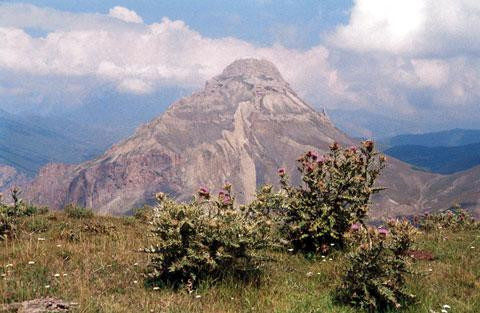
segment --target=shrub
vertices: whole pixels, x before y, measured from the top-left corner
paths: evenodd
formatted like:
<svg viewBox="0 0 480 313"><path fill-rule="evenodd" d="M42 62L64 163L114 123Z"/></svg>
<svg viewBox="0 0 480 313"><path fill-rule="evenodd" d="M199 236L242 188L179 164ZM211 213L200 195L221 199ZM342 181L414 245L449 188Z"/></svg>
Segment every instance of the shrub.
<svg viewBox="0 0 480 313"><path fill-rule="evenodd" d="M353 147L346 149L340 148L337 143L331 144L329 154L319 158L313 151L308 152L298 160L299 164L298 169L301 174L303 185L296 187L291 186L284 169L278 169L282 187L286 193L285 212L285 219L283 231L296 250L310 253L325 252L331 244L342 247L344 243L343 237L352 224L363 221L368 211L368 206L371 195L383 189L372 186L384 166L385 158L375 153L373 141L364 141L359 148Z"/></svg>
<svg viewBox="0 0 480 313"><path fill-rule="evenodd" d="M455 231L468 230L480 229L480 223L473 218L469 213L458 206L456 206L451 209L442 212L430 214L431 213L425 213L424 215L416 216L414 220L415 225L420 229L427 232L436 231L443 229L447 229Z"/></svg>
<svg viewBox="0 0 480 313"><path fill-rule="evenodd" d="M200 189L197 198L191 203L177 203L163 194L157 195L158 205L154 208L153 225L153 233L157 243L144 251L153 255L148 270L148 277L156 283L163 282L177 287L185 284L195 286L203 277L218 278L231 275L244 279L255 278L259 275L269 259L264 252L271 244L272 224L266 215L251 208L244 207L242 211L234 208L234 199L231 193L231 188L228 184L222 192L214 199L205 188Z"/></svg>
<svg viewBox="0 0 480 313"><path fill-rule="evenodd" d="M347 257L348 266L345 273L342 277L342 283L336 291L337 299L344 303L371 311L382 311L389 308L399 308L403 303L407 303L415 297L408 293L405 287L406 275L412 273L407 251L411 250L416 230L408 221L389 221L388 230L384 228L379 229L369 228L355 224L348 238L353 250Z"/></svg>
<svg viewBox="0 0 480 313"><path fill-rule="evenodd" d="M13 188L11 192L11 196L13 200L13 205L7 205L2 202L3 197L0 193L0 241L8 237L14 237L18 222L21 217L32 216L38 214L42 214L49 211L45 208L38 208L34 206L24 203L22 199L19 198L21 191L17 188Z"/></svg>
<svg viewBox="0 0 480 313"><path fill-rule="evenodd" d="M152 220L153 214L153 207L146 205L144 207L138 208L133 209L133 214L134 218L142 222L147 222Z"/></svg>
<svg viewBox="0 0 480 313"><path fill-rule="evenodd" d="M92 213L94 212L90 209L84 208L73 204L68 204L64 209L64 210L68 217L72 218L81 219L88 218L92 218L94 214Z"/></svg>

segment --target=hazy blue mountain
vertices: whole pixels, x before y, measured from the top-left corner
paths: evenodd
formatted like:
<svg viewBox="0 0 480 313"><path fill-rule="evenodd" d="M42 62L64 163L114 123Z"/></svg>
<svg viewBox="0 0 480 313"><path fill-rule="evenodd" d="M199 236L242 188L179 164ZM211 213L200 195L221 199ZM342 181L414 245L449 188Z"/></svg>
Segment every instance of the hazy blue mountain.
<svg viewBox="0 0 480 313"><path fill-rule="evenodd" d="M332 119L336 126L351 136L357 138L372 138L376 139L389 137L404 133L410 133L424 130L423 126L414 121L400 119L397 117L388 116L378 113L374 113L364 110L343 110L337 109L327 111L328 116Z"/></svg>
<svg viewBox="0 0 480 313"><path fill-rule="evenodd" d="M69 164L82 162L95 157L102 153L111 145L133 134L138 126L149 121L164 111L167 105L175 99L182 95L183 91L177 88L167 88L152 95L125 95L112 90L104 89L88 96L81 106L71 108L66 105L64 109L48 112L43 112L43 115L34 115L29 111L25 111L19 114L13 114L0 110L0 164L8 165L30 176L34 175L40 167L51 162L65 163Z"/></svg>
<svg viewBox="0 0 480 313"><path fill-rule="evenodd" d="M9 165L30 176L34 175L40 167L50 162L76 163L89 159L100 154L114 141L111 134L103 130L82 126L70 120L55 118L35 116L17 116L0 110L0 164Z"/></svg>
<svg viewBox="0 0 480 313"><path fill-rule="evenodd" d="M409 145L417 145L429 147L449 147L467 145L480 142L480 129L475 130L469 129L460 129L456 129L422 134L407 134L395 136L387 140L390 146Z"/></svg>
<svg viewBox="0 0 480 313"><path fill-rule="evenodd" d="M469 169L474 167L480 164L480 143L451 147L447 147L443 146L439 147L429 147L418 145L407 145L395 146L384 151L387 154L424 170L437 173L446 174L450 174Z"/></svg>

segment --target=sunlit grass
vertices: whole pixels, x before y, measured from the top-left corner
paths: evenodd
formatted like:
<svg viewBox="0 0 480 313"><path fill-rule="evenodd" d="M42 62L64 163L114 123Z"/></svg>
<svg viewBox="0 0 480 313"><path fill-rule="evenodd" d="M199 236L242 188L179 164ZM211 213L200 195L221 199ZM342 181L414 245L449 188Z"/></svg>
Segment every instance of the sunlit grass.
<svg viewBox="0 0 480 313"><path fill-rule="evenodd" d="M95 217L87 219L69 217L60 213L51 213L22 219L17 239L0 242L0 299L4 304L47 296L54 296L77 303L77 312L225 312L357 312L359 310L333 303L332 294L345 267L343 255L339 253L315 260L308 260L299 255L293 255L288 251L273 254L276 260L269 268L260 286L253 283L244 283L233 279L221 282L203 282L197 290L190 293L186 290L174 291L162 288L154 290L153 286L144 284L143 272L148 262L148 256L139 251L151 241L147 225L131 218ZM430 251L437 257L434 261L417 261L414 267L419 274L409 280L409 288L417 297L417 303L402 312L440 312L443 305L451 306L450 312L480 312L480 233L452 233L446 231L424 234L418 238L419 249Z"/></svg>

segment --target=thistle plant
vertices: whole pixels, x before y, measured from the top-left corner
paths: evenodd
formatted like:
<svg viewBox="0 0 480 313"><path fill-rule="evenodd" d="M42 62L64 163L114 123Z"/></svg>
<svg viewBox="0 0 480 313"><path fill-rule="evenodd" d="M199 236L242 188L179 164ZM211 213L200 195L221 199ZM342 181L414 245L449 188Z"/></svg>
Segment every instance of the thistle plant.
<svg viewBox="0 0 480 313"><path fill-rule="evenodd" d="M331 144L329 153L321 157L311 150L298 159L298 166L303 182L302 186L291 186L288 176L283 168L278 171L282 188L286 194L284 232L296 251L311 253L325 252L331 245L344 246L344 235L354 223L362 223L367 214L370 197L383 188L373 187L376 179L384 167L385 159L376 152L372 141L364 141L360 147L342 148L336 143Z"/></svg>
<svg viewBox="0 0 480 313"><path fill-rule="evenodd" d="M161 193L157 195L158 204L154 209L152 222L155 243L144 250L152 256L147 275L155 283L169 284L177 287L184 285L196 286L203 278L220 278L230 275L244 279L256 278L260 274L269 259L265 253L266 249L271 246L273 229L272 224L267 216L261 212L254 209L245 207L241 210L234 207L234 197L231 193L231 185L227 184L216 197L212 196L207 188L200 188L195 200L190 203L178 203Z"/></svg>
<svg viewBox="0 0 480 313"><path fill-rule="evenodd" d="M390 308L399 308L413 300L414 296L408 293L405 287L407 274L412 274L410 260L407 253L412 247L417 231L408 221L391 220L388 224L388 228L377 229L357 224L346 237L352 249L347 258L347 271L343 274L341 284L336 291L336 296L341 302L373 312L380 311Z"/></svg>
<svg viewBox="0 0 480 313"><path fill-rule="evenodd" d="M454 206L453 208L446 210L442 212L434 213L427 213L414 217L414 224L420 229L426 232L438 231L442 229L446 229L454 231L471 230L480 230L480 223L473 218L467 211L463 209L459 206Z"/></svg>

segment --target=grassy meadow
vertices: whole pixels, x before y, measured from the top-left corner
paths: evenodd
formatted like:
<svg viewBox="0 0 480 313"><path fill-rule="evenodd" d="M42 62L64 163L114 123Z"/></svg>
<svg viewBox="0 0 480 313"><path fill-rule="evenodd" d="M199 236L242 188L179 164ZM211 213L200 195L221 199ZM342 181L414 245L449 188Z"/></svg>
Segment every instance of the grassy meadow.
<svg viewBox="0 0 480 313"><path fill-rule="evenodd" d="M345 267L344 257L339 253L311 260L299 255L293 255L288 251L275 253L275 262L271 264L260 285L233 280L204 282L197 290L190 293L186 290L175 291L145 284L144 271L149 261L148 255L140 251L154 240L149 234L149 225L132 217L109 217L97 216L73 219L64 213L51 212L22 218L15 239L0 241L0 301L4 304L49 296L56 297L76 303L75 312L241 312L359 312L355 309L334 303L332 294ZM480 312L480 232L459 232L441 231L429 234L420 234L417 239L417 249L432 252L435 257L434 261L416 260L414 267L418 274L409 280L409 290L418 297L416 303L401 312L441 312L442 305L449 305L453 313L467 313Z"/></svg>

